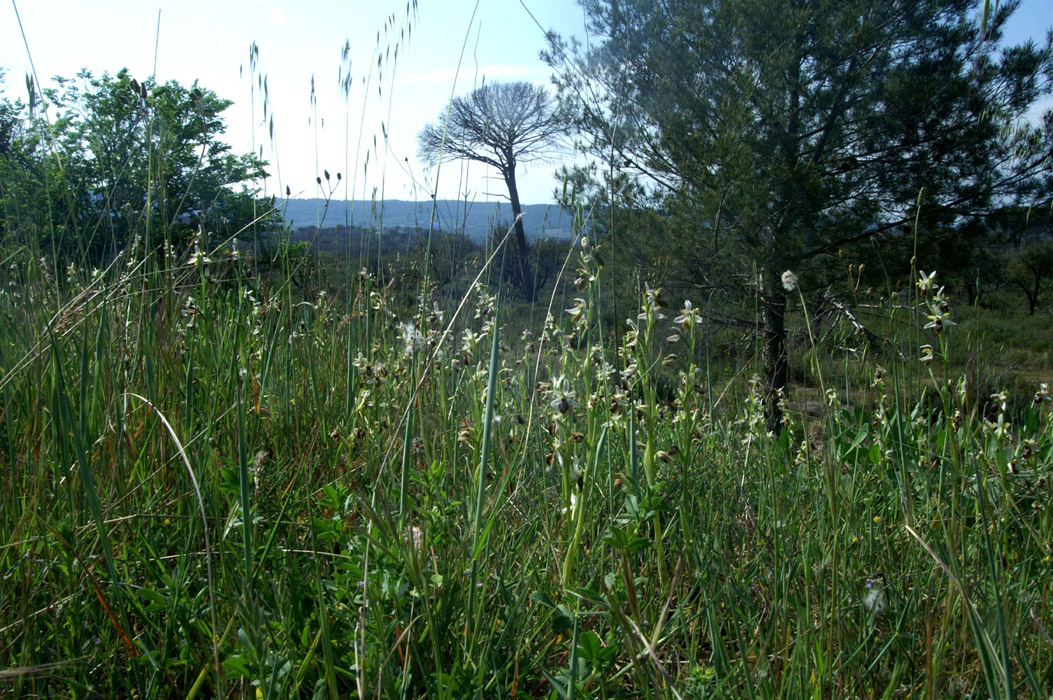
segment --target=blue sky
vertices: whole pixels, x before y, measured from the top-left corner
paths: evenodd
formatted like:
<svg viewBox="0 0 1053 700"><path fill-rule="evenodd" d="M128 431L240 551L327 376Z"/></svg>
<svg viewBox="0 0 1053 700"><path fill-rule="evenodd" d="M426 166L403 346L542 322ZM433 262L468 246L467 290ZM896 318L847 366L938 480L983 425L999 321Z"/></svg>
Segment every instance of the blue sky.
<svg viewBox="0 0 1053 700"><path fill-rule="evenodd" d="M544 44L543 28L566 34L583 34L582 10L569 0L419 0L415 11L406 0L363 2L359 0L189 0L152 2L141 0L15 0L38 77L46 84L54 74L71 77L82 68L114 72L125 66L140 79L155 73L160 82L172 79L188 84L195 81L236 103L227 111L227 141L238 151L260 150L272 164L269 191L276 194L289 186L295 196L318 196L315 177L324 169L345 174L339 195L357 198L427 199L436 186L435 172L428 173L416 159L416 134L425 123L435 120L452 94L462 94L485 80L523 80L548 83L549 70L537 57ZM477 164L447 163L437 179L439 197L467 196L478 202L506 200L503 182L487 178L486 168ZM0 67L7 70L5 90L8 96L24 97L24 76L29 70L27 54L11 2L0 4ZM1024 0L1007 38L1044 40L1046 29L1053 25L1053 1ZM548 202L556 185L551 164L535 164L518 175L524 203ZM254 41L259 51L258 75L267 76L269 117L274 116L273 140L262 115L262 100L258 92L253 106L248 49ZM352 89L346 101L339 85L344 44L349 42ZM313 78L317 103L310 99ZM386 59L378 70L378 54Z"/></svg>

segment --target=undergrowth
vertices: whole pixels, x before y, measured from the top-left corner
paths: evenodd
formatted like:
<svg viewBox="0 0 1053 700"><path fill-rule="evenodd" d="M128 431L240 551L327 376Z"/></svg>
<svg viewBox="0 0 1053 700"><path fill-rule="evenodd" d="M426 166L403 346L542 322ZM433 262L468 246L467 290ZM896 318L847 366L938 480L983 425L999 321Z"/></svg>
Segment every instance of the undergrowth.
<svg viewBox="0 0 1053 700"><path fill-rule="evenodd" d="M0 645L5 693L59 697L867 697L980 695L1043 697L1053 683L1050 640L1051 550L1049 393L1038 386L1014 415L1005 396L969 403L965 381L942 371L958 337L949 322L916 329L922 357L866 366L864 386L827 387L821 410L789 415L781 435L765 434L758 382L733 395L715 392L699 339L706 309L663 310L660 291L648 288L619 345L596 323L602 303L595 279L541 326L513 338L501 321L502 292L478 284L459 306L441 307L425 296L401 309L369 270L356 276L348 302L299 298L288 284L266 286L236 249L165 255L128 248L107 271L58 270L40 251L10 250L1 269L0 454L4 484L0 498ZM947 300L922 280L916 302L931 319L952 320ZM594 278L599 262L584 240L570 266ZM660 375L674 395L658 395Z"/></svg>

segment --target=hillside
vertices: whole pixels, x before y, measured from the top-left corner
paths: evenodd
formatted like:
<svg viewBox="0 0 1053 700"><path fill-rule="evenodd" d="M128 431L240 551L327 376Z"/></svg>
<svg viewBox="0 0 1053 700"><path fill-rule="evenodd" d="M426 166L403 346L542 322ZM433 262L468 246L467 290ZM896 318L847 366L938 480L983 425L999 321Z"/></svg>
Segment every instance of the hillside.
<svg viewBox="0 0 1053 700"><path fill-rule="evenodd" d="M324 228L350 223L357 226L378 225L382 222L384 228L402 227L427 228L431 219L432 201L414 202L398 200L389 200L382 203L361 200L351 201L331 201L326 212L324 199L293 199L278 200L276 204L283 212L286 223L293 228L315 226L321 220ZM511 208L506 204L467 202L456 200L438 200L435 204L435 222L438 229L451 232L463 232L475 241L482 241L496 224L511 224ZM527 234L531 239L570 237L571 216L564 212L561 218L558 205L524 205L524 222Z"/></svg>

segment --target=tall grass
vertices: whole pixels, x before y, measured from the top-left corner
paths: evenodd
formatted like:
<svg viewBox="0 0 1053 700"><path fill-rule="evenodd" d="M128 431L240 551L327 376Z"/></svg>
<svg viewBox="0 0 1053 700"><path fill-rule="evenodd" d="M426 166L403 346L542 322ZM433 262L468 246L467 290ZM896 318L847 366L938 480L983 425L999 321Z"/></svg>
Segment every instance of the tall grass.
<svg viewBox="0 0 1053 700"><path fill-rule="evenodd" d="M763 434L760 396L746 387L741 406L712 411L698 338L706 309L665 313L656 289L643 296L640 323L618 349L590 327L592 292L537 332L539 342L519 340L499 320L500 299L477 286L459 338L438 314L420 321L417 308L395 309L369 274L354 280L350 314L340 302L263 298L246 263L213 256L212 271L176 259L170 288L156 288L142 260L91 279L75 272L56 280L45 257L25 248L3 270L2 450L5 474L0 639L6 660L3 683L15 695L199 695L446 697L743 697L947 695L1042 696L1050 686L1050 443L1048 393L1041 389L1017 416L997 398L987 414L968 402L960 380L937 370L956 341L955 328L921 330L936 348L928 381L904 387L908 369L897 355L864 386L851 386L852 405L836 397L806 427L793 412L781 437ZM679 382L671 400L654 392L662 373ZM374 342L360 345L367 322ZM942 302L932 289L922 304Z"/></svg>

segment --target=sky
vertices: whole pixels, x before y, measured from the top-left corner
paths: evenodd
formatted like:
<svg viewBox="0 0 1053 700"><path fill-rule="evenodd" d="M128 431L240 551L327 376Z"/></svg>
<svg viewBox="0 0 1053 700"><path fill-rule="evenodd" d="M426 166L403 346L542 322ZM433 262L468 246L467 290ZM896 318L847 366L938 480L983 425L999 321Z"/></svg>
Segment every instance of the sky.
<svg viewBox="0 0 1053 700"><path fill-rule="evenodd" d="M550 70L540 59L545 30L584 36L583 10L570 0L265 0L18 0L0 4L0 68L6 69L5 95L26 99L25 76L33 67L40 82L47 84L54 75L72 77L84 67L98 74L128 68L134 77L200 85L235 103L225 114L228 127L224 138L237 152L260 151L269 164L268 194L282 194L286 187L297 197L322 196L315 179L325 171L344 174L334 198L427 200L436 190L439 198L466 198L478 202L508 201L503 182L483 165L447 162L439 172L428 169L417 159L416 135L425 124L436 121L450 99L486 82L520 80L549 85ZM1007 33L1007 41L1042 40L1053 23L1053 1L1024 0ZM523 203L549 203L557 186L552 162L521 166L517 173ZM351 88L345 95L340 77L351 75ZM250 66L250 46L258 47L256 66ZM260 83L266 78L266 120Z"/></svg>

